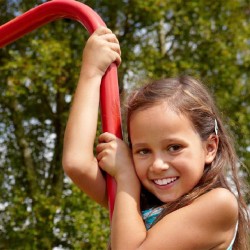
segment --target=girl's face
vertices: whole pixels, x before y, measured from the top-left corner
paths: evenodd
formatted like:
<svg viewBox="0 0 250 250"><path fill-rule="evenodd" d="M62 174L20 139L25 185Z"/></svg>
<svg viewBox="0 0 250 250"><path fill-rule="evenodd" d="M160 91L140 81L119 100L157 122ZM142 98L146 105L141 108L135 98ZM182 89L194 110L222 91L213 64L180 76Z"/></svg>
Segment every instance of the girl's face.
<svg viewBox="0 0 250 250"><path fill-rule="evenodd" d="M138 177L145 188L156 196L160 200L165 203L173 201L192 190L199 181L202 176L206 162L210 164L214 157L211 157L210 148L210 144L202 141L199 135L194 129L190 121L184 116L176 113L167 107L166 103L161 103L141 111L136 111L132 116L130 122L130 136L132 144L132 151L135 167Z"/></svg>

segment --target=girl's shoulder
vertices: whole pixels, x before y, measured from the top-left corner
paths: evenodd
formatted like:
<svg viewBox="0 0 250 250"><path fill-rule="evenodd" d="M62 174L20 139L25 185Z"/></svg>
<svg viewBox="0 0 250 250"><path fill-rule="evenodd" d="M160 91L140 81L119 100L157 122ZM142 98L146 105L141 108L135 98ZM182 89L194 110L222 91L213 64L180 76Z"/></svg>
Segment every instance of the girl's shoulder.
<svg viewBox="0 0 250 250"><path fill-rule="evenodd" d="M232 192L225 188L216 188L211 190L197 198L194 202L200 202L198 201L205 202L208 200L212 201L212 199L215 203L215 205L226 205L238 206L238 204L237 200L235 196Z"/></svg>
<svg viewBox="0 0 250 250"><path fill-rule="evenodd" d="M229 190L222 188L216 188L206 193L199 197L192 203L169 214L164 217L148 231L149 237L154 240L154 244L160 241L170 247L170 249L184 249L180 247L186 246L189 249L227 249L233 239L238 218L238 205L237 200L233 194ZM181 235L178 239L176 242L176 236Z"/></svg>
<svg viewBox="0 0 250 250"><path fill-rule="evenodd" d="M222 242L217 246L220 250L219 245L223 249L228 247L228 243L232 244L232 239L234 242L235 234L237 229L238 221L238 203L237 199L234 194L227 189L223 188L216 188L203 195L196 199L193 204L194 208L197 206L197 210L195 209L197 213L200 213L200 216L205 216L207 214L206 222L211 231L216 232L222 237L217 240ZM216 233L213 236L217 237ZM208 222L211 221L211 224Z"/></svg>
<svg viewBox="0 0 250 250"><path fill-rule="evenodd" d="M219 219L227 221L230 223L230 221L235 222L237 221L238 215L238 203L236 198L234 194L227 189L223 188L215 188L199 197L193 202L193 206L196 206L202 208L206 210L208 209L212 209L214 211L213 216L215 220L217 216L218 218Z"/></svg>
<svg viewBox="0 0 250 250"><path fill-rule="evenodd" d="M204 194L195 200L191 206L196 212L197 215L203 216L207 215L205 220L213 222L211 225L214 230L223 231L229 231L234 229L237 223L238 219L238 202L234 194L228 190L224 188L216 188Z"/></svg>

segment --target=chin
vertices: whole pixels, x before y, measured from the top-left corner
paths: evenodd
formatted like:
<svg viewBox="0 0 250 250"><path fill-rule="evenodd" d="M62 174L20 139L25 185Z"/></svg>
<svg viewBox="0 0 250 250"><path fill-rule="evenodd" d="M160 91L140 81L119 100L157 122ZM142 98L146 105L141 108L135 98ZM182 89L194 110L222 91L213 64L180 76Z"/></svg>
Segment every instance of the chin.
<svg viewBox="0 0 250 250"><path fill-rule="evenodd" d="M179 196L166 196L164 197L159 195L159 197L157 194L156 196L161 202L166 203L173 202L177 200L179 198L181 197Z"/></svg>

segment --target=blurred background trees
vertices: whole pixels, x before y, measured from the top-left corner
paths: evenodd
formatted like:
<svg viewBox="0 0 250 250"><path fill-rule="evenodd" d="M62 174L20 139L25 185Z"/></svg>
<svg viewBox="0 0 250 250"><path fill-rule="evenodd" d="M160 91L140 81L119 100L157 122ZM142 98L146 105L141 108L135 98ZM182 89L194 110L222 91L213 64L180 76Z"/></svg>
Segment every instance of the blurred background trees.
<svg viewBox="0 0 250 250"><path fill-rule="evenodd" d="M72 98L80 70L82 51L88 35L84 28L78 23L65 19L48 24L0 50L0 216L0 249L105 249L109 233L109 221L107 211L95 204L79 191L63 173L61 161L64 130ZM204 81L212 91L221 110L226 123L232 132L237 142L237 151L246 168L250 167L250 2L246 0L223 0L196 1L174 0L119 0L115 1L99 0L82 1L94 9L103 19L109 28L117 34L121 45L123 62L119 69L119 82L122 101L130 89L151 79L187 74L197 77ZM0 23L1 25L44 1L24 0L0 0ZM243 169L249 184L250 180L247 171Z"/></svg>

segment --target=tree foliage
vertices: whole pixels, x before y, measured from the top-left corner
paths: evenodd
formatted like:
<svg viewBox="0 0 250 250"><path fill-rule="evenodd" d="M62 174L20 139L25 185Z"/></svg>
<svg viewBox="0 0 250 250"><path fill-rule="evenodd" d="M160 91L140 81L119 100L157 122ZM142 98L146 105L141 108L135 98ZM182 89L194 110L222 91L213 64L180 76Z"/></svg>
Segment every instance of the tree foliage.
<svg viewBox="0 0 250 250"><path fill-rule="evenodd" d="M70 20L61 20L46 25L0 50L0 186L1 190L0 207L0 249L52 249L58 247L65 249L105 249L109 232L108 213L90 200L75 187L64 174L61 165L61 160L64 130L73 94L77 81L81 63L82 50L88 35L81 25ZM100 0L96 1L88 0L83 2L93 8L103 19L109 28L117 34L121 45L123 62L119 69L119 78L121 97L125 96L131 87L153 78L160 78L182 74L190 74L202 79L211 89L221 110L227 125L236 139L238 153L249 170L250 166L250 84L249 80L250 68L250 5L248 0L213 1L155 0L124 0L114 1ZM1 25L44 1L25 0L15 1L0 0Z"/></svg>

